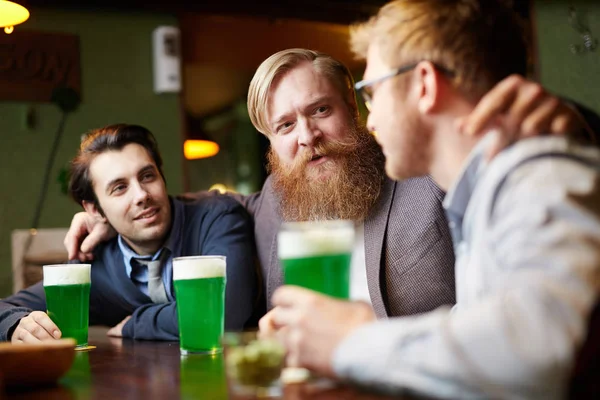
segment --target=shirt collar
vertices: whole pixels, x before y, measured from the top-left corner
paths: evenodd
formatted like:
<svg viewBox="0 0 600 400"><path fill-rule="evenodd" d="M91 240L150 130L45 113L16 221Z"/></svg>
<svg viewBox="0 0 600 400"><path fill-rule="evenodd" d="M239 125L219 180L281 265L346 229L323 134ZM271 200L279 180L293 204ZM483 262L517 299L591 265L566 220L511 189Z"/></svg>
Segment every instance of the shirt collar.
<svg viewBox="0 0 600 400"><path fill-rule="evenodd" d="M470 199L474 191L479 179L483 174L489 163L485 156L486 150L495 139L496 134L492 132L483 137L471 152L467 158L457 179L448 192L443 202L443 205L450 220L454 220L460 223L464 217Z"/></svg>
<svg viewBox="0 0 600 400"><path fill-rule="evenodd" d="M121 235L118 235L118 244L126 262L126 265L131 265L131 259L133 258L153 260L158 260L163 249L167 249L171 255L179 254L181 246L182 230L183 226L184 214L183 203L170 197L169 198L171 204L172 220L172 226L169 235L161 248L151 256L140 256L127 244Z"/></svg>

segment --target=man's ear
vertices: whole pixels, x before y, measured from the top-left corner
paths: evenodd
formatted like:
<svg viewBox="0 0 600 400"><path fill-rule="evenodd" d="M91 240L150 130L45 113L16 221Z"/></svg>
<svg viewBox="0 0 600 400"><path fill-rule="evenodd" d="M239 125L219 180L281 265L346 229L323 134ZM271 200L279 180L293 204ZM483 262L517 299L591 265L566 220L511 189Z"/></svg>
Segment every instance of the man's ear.
<svg viewBox="0 0 600 400"><path fill-rule="evenodd" d="M440 91L441 89L439 79L441 78L439 73L433 64L428 61L421 61L415 69L416 79L418 80L419 94L419 99L418 108L421 113L427 115L435 112L439 105L440 101Z"/></svg>
<svg viewBox="0 0 600 400"><path fill-rule="evenodd" d="M108 222L107 221L106 217L100 212L97 206L94 202L87 201L83 200L85 201L82 201L82 205L85 211L96 219L103 222L104 223Z"/></svg>

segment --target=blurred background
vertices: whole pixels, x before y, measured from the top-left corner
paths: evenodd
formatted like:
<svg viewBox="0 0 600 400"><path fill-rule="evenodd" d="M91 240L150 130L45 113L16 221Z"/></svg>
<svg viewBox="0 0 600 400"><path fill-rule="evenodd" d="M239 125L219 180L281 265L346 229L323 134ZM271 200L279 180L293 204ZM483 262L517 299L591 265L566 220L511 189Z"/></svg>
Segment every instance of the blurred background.
<svg viewBox="0 0 600 400"><path fill-rule="evenodd" d="M305 47L326 52L346 63L359 80L365 65L352 59L347 45L349 24L367 19L386 1L375 0L273 0L257 2L237 0L201 1L191 4L183 0L27 0L13 0L29 9L31 17L8 34L0 31L0 287L0 297L6 296L23 284L24 263L39 268L39 264L64 257L60 245L64 231L48 229L68 227L74 213L81 210L65 193L66 167L76 152L82 135L91 129L114 123L124 122L143 125L154 133L161 149L169 193L174 194L217 187L247 194L259 190L265 178L264 155L269 143L250 125L245 102L249 81L260 62L276 51L292 47ZM596 38L600 37L600 1L533 0L513 2L515 9L524 17L531 42L531 75L548 89L600 111L600 55ZM82 101L66 118L61 138L56 139L62 115L51 95L51 88L63 85L74 86ZM212 157L192 159L194 155L184 156L185 140L213 140L220 150ZM52 250L39 248L39 243L24 251L32 226L51 233ZM175 77L164 71L162 90L154 79L162 57L176 66ZM45 172L48 176L47 195L41 204L37 226L33 226ZM51 168L46 167L55 142L56 152ZM33 249L37 256L24 261Z"/></svg>

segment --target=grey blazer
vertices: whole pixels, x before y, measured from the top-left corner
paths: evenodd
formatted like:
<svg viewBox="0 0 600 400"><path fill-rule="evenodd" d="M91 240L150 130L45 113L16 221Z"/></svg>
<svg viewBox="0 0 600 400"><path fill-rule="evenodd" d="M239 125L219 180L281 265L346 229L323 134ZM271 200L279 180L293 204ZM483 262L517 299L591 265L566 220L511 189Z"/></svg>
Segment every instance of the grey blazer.
<svg viewBox="0 0 600 400"><path fill-rule="evenodd" d="M431 178L424 177L397 182L386 179L381 195L365 222L365 257L369 290L374 310L379 318L414 314L429 311L441 305L455 303L454 253L445 215L441 204L444 194ZM249 196L236 198L249 210L255 221L255 236L267 303L267 309L271 308L270 298L276 288L284 283L277 255L277 232L282 222L278 212L278 201L272 187L271 178L267 178L261 192Z"/></svg>

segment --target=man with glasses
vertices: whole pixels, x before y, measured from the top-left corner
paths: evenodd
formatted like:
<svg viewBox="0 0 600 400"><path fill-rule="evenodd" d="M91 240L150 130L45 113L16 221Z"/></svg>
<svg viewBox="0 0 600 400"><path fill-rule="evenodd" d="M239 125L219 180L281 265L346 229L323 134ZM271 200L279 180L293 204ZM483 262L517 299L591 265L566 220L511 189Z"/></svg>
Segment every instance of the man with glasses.
<svg viewBox="0 0 600 400"><path fill-rule="evenodd" d="M255 127L269 138L271 145L268 158L271 174L260 192L240 199L254 218L256 241L262 272L268 309L272 308L271 295L283 282L277 251L276 235L282 220L350 219L358 222L358 234L353 253L351 271L351 299L367 301L379 318L421 313L455 301L454 258L451 239L441 204L444 193L428 176L397 182L386 178L384 172L384 157L373 137L360 123L352 76L344 65L326 54L304 49L288 49L272 55L259 66L250 85L248 97L249 115ZM481 127L501 110L507 110L507 118L517 125L526 124L529 117L537 118L536 132L546 131L555 122L575 127L581 123L575 112L552 96L539 91L539 85L514 77L489 93L481 109L474 109L473 120L465 121L465 130ZM97 225L81 246L82 237L91 224L84 213L74 218L66 243L70 257L87 258L91 247L107 236L107 225ZM547 100L557 102L556 107L549 110L539 109L538 105ZM261 324L268 326L271 320L268 316Z"/></svg>
<svg viewBox="0 0 600 400"><path fill-rule="evenodd" d="M403 183L420 176L431 176L447 194L443 203L456 255L455 269L457 304L417 316L378 321L365 303L338 301L298 287L285 286L274 292L271 322L288 347L288 362L326 374L394 390L407 390L445 398L564 398L578 352L587 336L594 339L590 319L600 293L600 152L596 148L577 145L578 136L534 137L509 146L490 161L486 155L509 126L500 124L482 138L466 134L453 122L471 114L484 94L507 76L525 71L526 50L514 13L498 0L396 0L383 7L370 21L355 28L352 37L353 51L368 61L364 80L355 86L364 92L371 109L367 126L374 131L386 157L386 175ZM542 99L539 108L555 108L555 100Z"/></svg>

